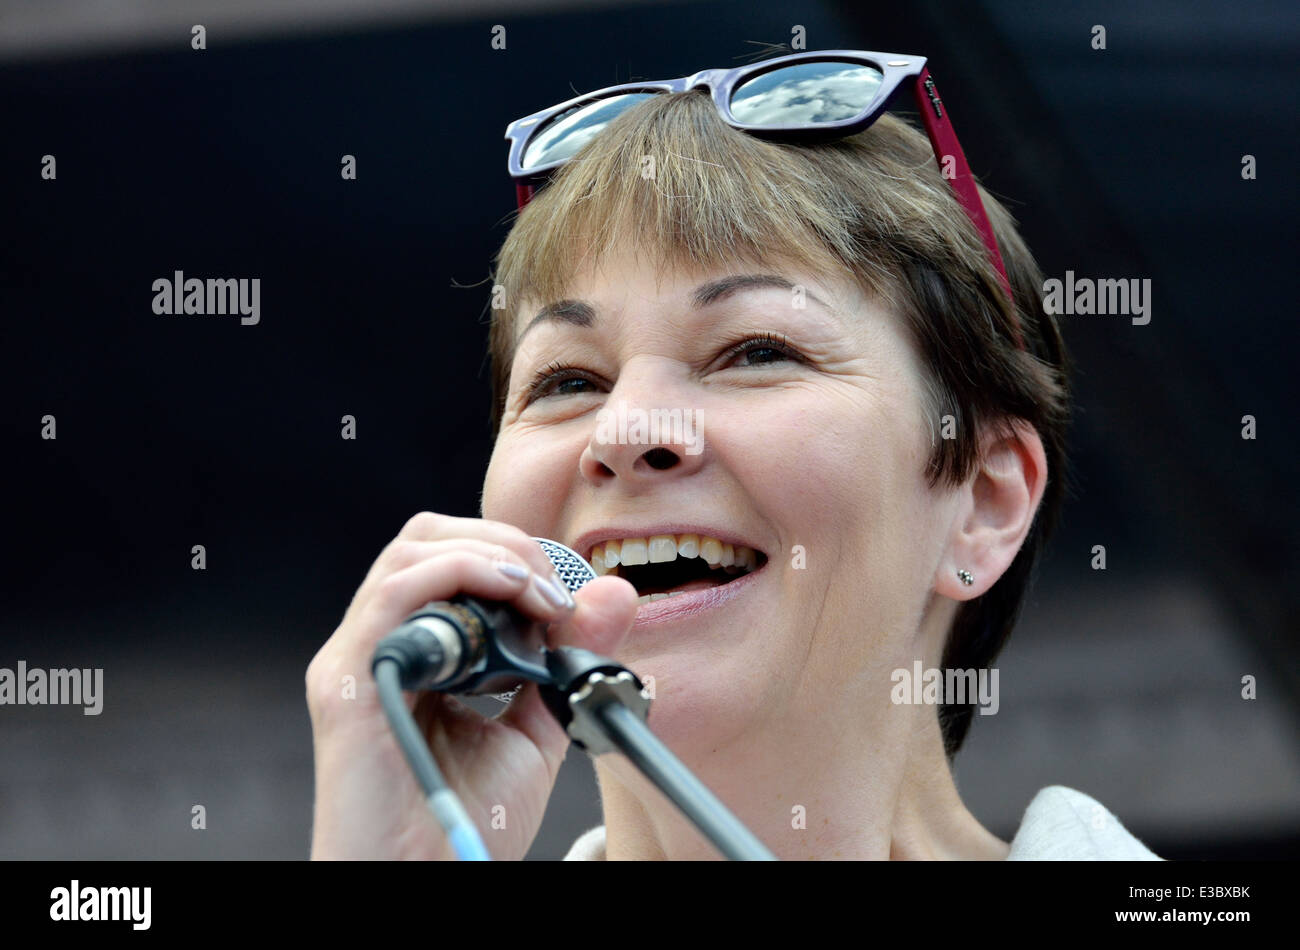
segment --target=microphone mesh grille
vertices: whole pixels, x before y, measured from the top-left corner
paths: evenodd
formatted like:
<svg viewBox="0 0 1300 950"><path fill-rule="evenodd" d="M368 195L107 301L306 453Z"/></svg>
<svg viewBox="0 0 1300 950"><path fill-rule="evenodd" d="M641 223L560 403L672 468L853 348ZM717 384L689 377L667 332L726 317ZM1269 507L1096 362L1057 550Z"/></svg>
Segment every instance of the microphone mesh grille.
<svg viewBox="0 0 1300 950"><path fill-rule="evenodd" d="M535 538L553 564L561 580L570 591L576 591L596 577L594 570L580 555L563 544L545 538Z"/></svg>

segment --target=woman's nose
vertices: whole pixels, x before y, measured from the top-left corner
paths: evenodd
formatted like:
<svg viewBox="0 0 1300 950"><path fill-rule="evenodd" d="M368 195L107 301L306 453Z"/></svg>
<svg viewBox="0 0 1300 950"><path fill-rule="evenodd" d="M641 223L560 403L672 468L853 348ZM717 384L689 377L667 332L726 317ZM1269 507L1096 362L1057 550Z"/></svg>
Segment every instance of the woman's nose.
<svg viewBox="0 0 1300 950"><path fill-rule="evenodd" d="M702 414L698 408L673 407L654 404L650 406L619 400L607 403L598 413L595 428L580 460L581 474L593 483L619 478L631 483L646 482L667 477L680 477L694 472L701 466L704 454Z"/></svg>

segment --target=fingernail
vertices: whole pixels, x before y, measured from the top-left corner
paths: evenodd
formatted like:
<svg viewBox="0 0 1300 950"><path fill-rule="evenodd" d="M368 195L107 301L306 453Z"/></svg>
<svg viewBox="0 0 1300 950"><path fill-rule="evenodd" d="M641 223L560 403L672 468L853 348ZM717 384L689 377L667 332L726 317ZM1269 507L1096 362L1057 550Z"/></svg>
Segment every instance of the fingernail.
<svg viewBox="0 0 1300 950"><path fill-rule="evenodd" d="M508 561L498 561L496 564L497 569L506 576L515 579L520 579L525 578L528 574L528 569L524 567Z"/></svg>
<svg viewBox="0 0 1300 950"><path fill-rule="evenodd" d="M569 587L560 577L556 571L552 576L552 582L565 598L567 606L571 609L576 607L576 602Z"/></svg>
<svg viewBox="0 0 1300 950"><path fill-rule="evenodd" d="M562 588L557 587L545 578L539 575L535 575L534 579L537 589L551 604L558 608L569 608L572 599L568 597L562 592Z"/></svg>

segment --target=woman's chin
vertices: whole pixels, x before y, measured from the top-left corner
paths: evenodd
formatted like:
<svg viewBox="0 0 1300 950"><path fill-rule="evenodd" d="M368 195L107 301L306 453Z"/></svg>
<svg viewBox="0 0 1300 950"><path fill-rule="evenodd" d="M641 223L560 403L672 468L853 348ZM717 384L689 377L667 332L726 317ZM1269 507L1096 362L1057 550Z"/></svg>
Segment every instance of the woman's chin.
<svg viewBox="0 0 1300 950"><path fill-rule="evenodd" d="M717 748L745 730L746 724L755 720L760 710L759 694L752 688L753 670L743 670L744 664L717 664L715 652L712 664L693 651L662 653L623 661L642 681L652 697L647 723L653 733L682 759Z"/></svg>

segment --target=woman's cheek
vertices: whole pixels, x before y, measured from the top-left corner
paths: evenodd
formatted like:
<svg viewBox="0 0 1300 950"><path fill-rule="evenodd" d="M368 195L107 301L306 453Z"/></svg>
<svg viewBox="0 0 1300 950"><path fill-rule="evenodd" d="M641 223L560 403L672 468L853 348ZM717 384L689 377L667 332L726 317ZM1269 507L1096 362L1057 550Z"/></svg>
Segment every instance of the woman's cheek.
<svg viewBox="0 0 1300 950"><path fill-rule="evenodd" d="M517 455L513 450L512 441L508 436L502 436L498 440L488 466L484 482L482 502L482 516L488 520L514 523L514 514L518 507L518 499L525 488L518 476L519 466L516 461Z"/></svg>

